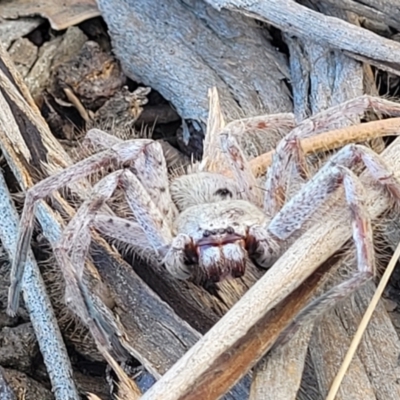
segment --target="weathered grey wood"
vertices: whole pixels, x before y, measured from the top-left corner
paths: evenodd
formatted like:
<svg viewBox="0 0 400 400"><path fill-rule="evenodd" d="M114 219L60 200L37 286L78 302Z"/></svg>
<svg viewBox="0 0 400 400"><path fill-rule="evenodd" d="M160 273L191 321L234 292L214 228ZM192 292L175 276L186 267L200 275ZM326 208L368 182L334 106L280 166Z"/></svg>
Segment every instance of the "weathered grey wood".
<svg viewBox="0 0 400 400"><path fill-rule="evenodd" d="M319 391L318 384L315 379L314 367L310 357L310 353L308 352L305 364L302 383L298 392L296 400L325 400Z"/></svg>
<svg viewBox="0 0 400 400"><path fill-rule="evenodd" d="M256 367L253 373L253 378L249 400L274 400L280 398L287 400L296 399L298 390L302 379L302 375L310 336L313 328L313 323L308 326L302 327L290 340L290 341L279 347L263 358Z"/></svg>
<svg viewBox="0 0 400 400"><path fill-rule="evenodd" d="M0 42L7 48L17 39L29 34L31 32L41 24L43 23L43 19L39 18L20 18L16 20L0 20Z"/></svg>
<svg viewBox="0 0 400 400"><path fill-rule="evenodd" d="M23 295L41 352L49 377L54 389L53 391L56 399L62 400L66 398L79 400L79 396L77 388L72 377L72 368L62 336L60 331L38 267L31 251L30 250L28 257L23 280ZM4 178L0 172L0 239L11 260L15 255L15 250L17 238L19 221L18 214L13 203Z"/></svg>
<svg viewBox="0 0 400 400"><path fill-rule="evenodd" d="M384 23L392 27L400 29L400 13L397 3L390 0L365 0L361 1L347 0L324 0L321 2L331 4L332 6L340 8L346 11L350 11L367 18Z"/></svg>
<svg viewBox="0 0 400 400"><path fill-rule="evenodd" d="M303 6L292 0L249 1L245 0L205 0L219 10L224 9L236 11L259 20L267 22L289 34L313 41L321 45L346 51L350 54L360 55L379 62L383 69L386 65L400 75L400 44L396 42L382 37L368 30L353 25L338 18L327 16Z"/></svg>
<svg viewBox="0 0 400 400"><path fill-rule="evenodd" d="M363 94L363 67L359 62L337 51L326 51L325 47L313 42L300 39L296 39L305 52L305 62L301 64L309 67L308 72L302 79L309 79L310 85L309 95L307 92L308 103L313 115L332 106ZM347 336L340 325L331 324L331 320L325 319L316 323L313 339L309 344L311 357L314 364L314 369L319 388L323 396L326 395L327 391L336 371L333 366L337 366L335 362L345 350L339 343L347 343L335 340ZM367 375L362 364L358 359L351 364L348 376L351 378L344 381L339 395L342 399L351 398L359 398L360 393L364 393L366 398L372 399L375 397ZM323 4L311 1L304 3L317 11L321 11L328 15L341 18L356 24L356 19L351 15L340 10L333 10ZM352 124L359 123L359 117L337 126L337 128ZM341 265L333 267L337 270ZM334 322L339 322L337 318Z"/></svg>
<svg viewBox="0 0 400 400"><path fill-rule="evenodd" d="M333 312L329 312L328 315L316 323L316 327L309 346L315 370L317 375L319 390L323 398L325 398L332 382L337 373L339 368L350 345L350 339L339 317ZM337 400L356 399L365 399L372 400L376 399L373 387L363 365L358 356L355 356L348 371L337 395Z"/></svg>
<svg viewBox="0 0 400 400"><path fill-rule="evenodd" d="M335 105L363 94L363 69L360 63L336 51L328 51L318 44L298 38L292 38L287 34L285 38L289 45L292 78L296 119L300 121L311 114L315 114ZM270 354L255 368L252 389L252 400L282 397L286 399L296 399L298 391L302 378L304 363L311 334L312 326L307 326L298 332L296 336L279 351ZM363 378L349 386L347 392L348 398L352 398L363 388L370 385L368 378L364 372ZM328 340L323 343L315 341L313 345L316 352L324 350L327 355L331 351L335 351L333 342ZM315 370L317 377L322 369L330 366L328 357L325 365L321 363ZM347 124L360 122L356 117L353 121L348 120Z"/></svg>
<svg viewBox="0 0 400 400"><path fill-rule="evenodd" d="M16 399L19 400L23 399L28 400L32 399L49 400L54 400L54 397L51 391L37 381L26 374L15 369L7 368L2 368L2 373L9 386L16 395ZM3 400L3 397L0 398Z"/></svg>
<svg viewBox="0 0 400 400"><path fill-rule="evenodd" d="M356 324L361 318L359 308L353 297L337 309L337 314L332 313L316 325L310 348L320 389L323 395L327 394L331 383L339 369L345 350L348 346L337 346L336 342L349 343L352 336L347 338L347 331L341 327ZM393 365L388 362L382 365L379 357L360 359L357 355L351 364L346 378L343 382L338 396L343 399L352 398L378 398L398 398L398 389L391 386L389 377L393 375ZM335 102L342 102L347 99L358 96L364 92L369 93L374 92L374 86L363 86L363 75L362 68L358 62L349 59L346 55L334 52L336 59L341 61L342 66L338 70L342 72L337 78L338 86L330 94L328 89L323 92ZM384 350L383 343L378 343L380 339L372 339L376 336L371 334L370 325L363 340L366 354L374 355L378 348L380 354L387 348L398 348L398 338L392 337L393 326L386 312L380 318L382 335L389 338ZM318 8L326 14L346 19L346 14L323 4ZM355 296L360 301L367 304L371 296L367 294L366 288L361 288ZM347 310L348 320L344 321L340 316L343 310ZM374 145L380 147L377 141ZM373 375L380 377L373 379ZM371 370L380 372L371 373ZM357 20L352 21L356 24Z"/></svg>
<svg viewBox="0 0 400 400"><path fill-rule="evenodd" d="M382 302L380 302L377 307L369 323L367 330L362 339L357 353L364 366L375 391L377 400L394 400L400 398L400 387L399 383L400 375L400 367L398 361L398 356L400 353L400 341L392 322ZM365 311L375 291L375 286L372 282L362 288L353 296L352 307L341 307L336 310L341 322L346 329L350 338L354 337L355 333Z"/></svg>
<svg viewBox="0 0 400 400"><path fill-rule="evenodd" d="M253 20L229 11L218 12L201 0L171 0L167 2L150 2L146 0L99 0L97 3L108 26L113 45L113 49L128 76L134 80L154 88L173 104L182 118L206 122L208 113L208 100L207 96L209 88L216 86L230 120L238 117L280 112L291 111L292 107L289 92L283 81L288 77L287 61L271 44Z"/></svg>
<svg viewBox="0 0 400 400"><path fill-rule="evenodd" d="M308 61L305 56L303 47L298 38L292 36L284 33L283 35L289 50L289 60L293 98L294 110L293 110L296 122L300 122L305 119L310 115L310 109L308 101L309 86L310 84L308 77L309 66Z"/></svg>

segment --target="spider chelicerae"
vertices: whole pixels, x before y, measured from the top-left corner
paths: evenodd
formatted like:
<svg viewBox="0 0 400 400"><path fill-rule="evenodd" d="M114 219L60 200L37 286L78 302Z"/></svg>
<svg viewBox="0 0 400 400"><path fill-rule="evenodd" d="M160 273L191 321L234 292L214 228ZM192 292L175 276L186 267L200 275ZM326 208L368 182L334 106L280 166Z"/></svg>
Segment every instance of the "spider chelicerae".
<svg viewBox="0 0 400 400"><path fill-rule="evenodd" d="M369 109L385 114L400 115L400 105L383 99L363 96L329 109L302 122L279 142L272 165L267 173L264 188L260 187L241 148L227 127L218 135L219 149L230 169L227 174L199 167L195 172L177 177L169 181L167 166L160 143L149 139L137 139L124 141L98 130L89 131L86 139L103 150L41 181L27 191L21 220L16 255L13 264L14 277L23 275L15 272L23 269L32 233L36 202L61 188L110 166L116 170L103 178L93 187L92 194L81 206L66 228L55 251L62 268L78 267L84 264L91 238L90 229L94 228L106 235L129 244L144 253L151 252L176 279L208 280L218 282L229 277L237 278L245 274L247 264L251 262L262 268L268 268L281 254L290 238L299 231L321 205L340 185L344 186L347 201L353 215L353 237L357 251L358 272L353 279L358 285L347 285L343 296L374 275L375 267L371 222L363 204L363 188L351 167L361 163L366 167L374 179L396 200L400 199L400 184L377 154L365 146L353 144L346 146L332 156L324 166L296 193L286 202L286 194L290 171L293 167L302 175L307 175L307 167L299 140L317 134L344 119L359 114ZM122 189L136 221L100 212L104 203L111 198L117 188ZM19 281L14 278L10 288L9 311L16 310ZM209 146L210 154L204 153L205 160L214 152Z"/></svg>

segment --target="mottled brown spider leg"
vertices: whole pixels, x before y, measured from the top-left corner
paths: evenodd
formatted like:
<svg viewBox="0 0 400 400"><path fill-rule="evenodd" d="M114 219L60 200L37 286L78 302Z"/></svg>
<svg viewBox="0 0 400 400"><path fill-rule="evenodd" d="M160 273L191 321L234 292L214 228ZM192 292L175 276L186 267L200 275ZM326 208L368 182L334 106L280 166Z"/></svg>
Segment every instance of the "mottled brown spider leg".
<svg viewBox="0 0 400 400"><path fill-rule="evenodd" d="M400 104L379 98L366 95L351 100L326 110L310 118L305 120L289 133L279 144L273 157L273 161L271 167L268 172L265 186L266 190L264 198L264 209L268 215L274 215L284 206L287 184L290 174L287 172L291 170L293 164L297 164L300 168L300 172L306 171L305 167L304 156L301 155L302 151L299 145L299 140L320 133L333 125L344 121L352 116L356 116L360 115L366 111L370 110L392 116L400 116Z"/></svg>
<svg viewBox="0 0 400 400"><path fill-rule="evenodd" d="M151 228L146 232L136 223L110 215L101 214L97 214L106 201L111 198L114 192L126 175L135 177L129 170L118 170L99 181L94 187L90 198L84 202L66 227L58 244L53 247L56 254L62 254L70 258L76 276L79 281L82 277L86 257L90 243L90 227L99 227L109 235L122 240L127 239L131 242L135 240L134 236L136 235L136 246L142 243L144 248L151 249L155 254L157 249L171 243L171 234L167 225L163 230L157 224L157 213L160 218L160 213L155 206L151 207L153 216L153 232ZM125 181L124 188L128 197L133 196L138 197L143 195L133 187L127 186ZM69 266L61 264L63 270ZM149 200L149 198L145 198L145 201ZM147 238L144 237L147 232Z"/></svg>
<svg viewBox="0 0 400 400"><path fill-rule="evenodd" d="M168 222L155 204L146 190L137 177L133 173L126 169L120 178L120 183L125 193L126 199L138 222L150 243L156 251L172 242L172 234Z"/></svg>
<svg viewBox="0 0 400 400"><path fill-rule="evenodd" d="M92 226L112 237L140 247L142 251L147 248L151 250L154 255L163 257L168 271L178 279L187 279L192 275L192 271L183 267L186 255L186 250L193 242L185 235L179 235L173 239L170 227L167 221L153 201L148 193L137 177L130 170L125 169L107 176L98 183L93 190L92 200L87 200L80 208L75 218L70 223L66 230L66 237L69 237L68 246L64 245L64 249L68 247L74 251L70 258L75 260L76 265L83 265L85 259L77 259L85 251L80 251L79 238L79 232ZM127 201L137 220L138 224L114 216L100 215L94 214L112 194L117 184L122 185ZM75 254L75 248L80 252ZM134 229L128 232L130 228Z"/></svg>
<svg viewBox="0 0 400 400"><path fill-rule="evenodd" d="M382 185L396 201L400 202L400 184L386 166L382 159L370 149L360 145L348 145L338 152L315 176L303 189L290 200L267 226L254 228L255 240L260 244L257 249L259 256L258 263L269 262L270 253L267 246L270 240L278 243L287 239L295 232L302 228L303 224L318 208L326 199L334 191L343 183L347 202L350 209L352 218L353 238L356 246L358 271L352 278L333 289L315 303L310 305L309 311L315 312L317 305L335 304L331 301L345 298L374 275L375 271L375 261L371 222L364 203L364 189L358 177L349 169L362 161L375 181ZM252 228L249 235L253 235Z"/></svg>
<svg viewBox="0 0 400 400"><path fill-rule="evenodd" d="M132 236L138 234L136 245L141 242L148 243L145 247L151 248L155 253L172 243L172 235L168 225L146 191L133 173L126 169L116 171L99 181L94 187L90 199L86 200L64 230L61 241L55 246L55 252L62 251L70 257L78 278L82 276L85 259L90 242L90 228L100 225L107 234L115 238L127 237L130 242L134 240ZM106 201L111 197L118 186L122 186L130 206L139 222L139 225L129 221L111 215L97 214ZM133 232L125 232L130 228L134 228ZM119 232L122 227L123 231Z"/></svg>
<svg viewBox="0 0 400 400"><path fill-rule="evenodd" d="M55 254L61 251L70 256L73 267L76 272L77 279L81 279L84 269L84 265L90 242L90 228L94 217L104 204L113 194L118 186L119 180L123 170L118 170L108 175L97 183L93 188L90 196L79 208L64 230L60 240L54 247Z"/></svg>
<svg viewBox="0 0 400 400"><path fill-rule="evenodd" d="M261 189L257 183L256 179L252 172L251 168L243 152L239 146L235 138L230 134L222 132L219 137L220 141L221 149L225 156L230 166L237 184L242 195L242 198L262 207L263 198L263 194Z"/></svg>
<svg viewBox="0 0 400 400"><path fill-rule="evenodd" d="M159 255L164 257L163 261L168 271L178 279L189 279L193 272L188 265L186 269L185 261L187 257L187 250L193 247L192 240L186 235L180 234L173 238L171 230L167 222L135 175L134 175L127 169L120 180L125 191L127 201L143 231L150 242Z"/></svg>
<svg viewBox="0 0 400 400"><path fill-rule="evenodd" d="M65 289L65 302L81 319L90 330L97 342L109 349L111 348L123 354L119 341L115 338L115 334L118 334L118 329L113 322L111 317L107 315L109 311L98 301L91 294L84 283L82 278L83 268L86 256L90 243L90 231L86 220L83 224L78 241L73 239L69 234L63 236L59 243L54 249L54 253L58 263L62 270L66 286ZM70 226L71 230L78 225L75 220Z"/></svg>
<svg viewBox="0 0 400 400"><path fill-rule="evenodd" d="M59 188L69 185L99 170L108 165L113 164L119 165L136 157L147 146L154 142L146 139L139 139L118 144L107 150L89 157L66 169L49 177L38 183L26 192L24 207L21 218L15 258L12 263L11 282L9 293L8 310L11 314L16 312L19 296L18 285L22 278L25 263L33 229L35 209L37 201L46 197Z"/></svg>
<svg viewBox="0 0 400 400"><path fill-rule="evenodd" d="M128 198L133 197L139 197L147 194L140 183L129 170L118 170L99 181L94 187L90 198L83 203L64 231L60 242L54 246L54 253L66 278L66 302L83 320L91 329L98 341L121 352L119 342L115 336L118 331L113 323L111 318L107 317L107 310L94 304L96 300L88 291L82 280L85 261L91 241L90 228L96 225L97 213L108 199L112 196L116 189L123 181L122 185ZM161 229L157 226L155 231L147 230L147 239L156 249L161 245L170 244L165 241L170 239L169 228ZM97 223L103 221L107 226L107 231L111 236L118 237L121 226L117 224L121 219L112 216L102 215L103 220L97 218ZM133 240L132 235L137 234L136 245L144 240L145 232L136 224L135 228L139 228L127 236ZM125 231L135 224L125 220L123 230ZM151 201L150 197L136 201L143 206L143 201ZM161 213L155 208L151 207L153 216ZM137 191L135 187L140 187L143 191ZM168 237L161 237L163 233Z"/></svg>
<svg viewBox="0 0 400 400"><path fill-rule="evenodd" d="M152 146L147 147L136 157L131 161L136 175L162 213L170 223L175 218L178 212L171 198L168 182L169 182L167 166L161 144L155 141ZM97 129L92 129L86 134L85 141L91 144L98 149L103 149L122 142L122 140Z"/></svg>
<svg viewBox="0 0 400 400"><path fill-rule="evenodd" d="M107 236L130 245L135 250L135 254L141 254L146 257L152 256L156 256L154 249L149 242L145 235L144 231L138 223L122 218L115 216L103 214L96 214L91 221L91 226L92 226L103 235Z"/></svg>

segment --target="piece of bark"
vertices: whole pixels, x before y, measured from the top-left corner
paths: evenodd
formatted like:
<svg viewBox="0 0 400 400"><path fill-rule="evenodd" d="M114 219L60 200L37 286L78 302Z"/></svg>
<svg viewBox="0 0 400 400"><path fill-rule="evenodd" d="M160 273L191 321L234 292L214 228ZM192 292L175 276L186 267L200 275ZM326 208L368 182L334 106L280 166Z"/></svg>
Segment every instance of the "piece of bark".
<svg viewBox="0 0 400 400"><path fill-rule="evenodd" d="M297 398L297 393L301 382L309 339L312 333L313 325L311 324L301 329L291 338L289 342L279 347L263 358L256 367L253 373L253 378L249 400L274 400L280 398L287 400Z"/></svg>
<svg viewBox="0 0 400 400"><path fill-rule="evenodd" d="M102 377L94 376L90 376L89 374L81 372L74 370L74 376L77 385L81 393L89 393L87 392L93 393L100 397L103 400L110 399L110 390L109 386Z"/></svg>
<svg viewBox="0 0 400 400"><path fill-rule="evenodd" d="M36 357L39 350L33 327L31 323L26 323L13 327L6 327L1 330L0 335L1 348L0 349L0 365L20 370L22 372L29 373L31 367L32 359Z"/></svg>
<svg viewBox="0 0 400 400"><path fill-rule="evenodd" d="M316 328L310 342L310 351L315 370L317 374L319 390L323 399L327 396L328 390L334 379L350 345L351 340L342 324L341 319L333 312L329 312L321 321L317 321ZM375 400L376 398L373 387L365 370L364 366L357 354L353 359L350 367L345 376L336 398L337 400L358 399L362 399Z"/></svg>
<svg viewBox="0 0 400 400"><path fill-rule="evenodd" d="M313 364L311 360L310 353L308 352L306 359L303 375L302 384L299 389L298 394L296 400L325 400L320 393L315 377L314 368Z"/></svg>
<svg viewBox="0 0 400 400"><path fill-rule="evenodd" d="M383 23L396 29L400 29L400 12L395 2L388 0L363 0L362 2L351 0L323 0L322 2L344 10L353 12L359 15L378 22Z"/></svg>
<svg viewBox="0 0 400 400"><path fill-rule="evenodd" d="M328 51L322 46L314 42L294 38L290 40L297 40L304 50L306 62L301 64L309 66L308 74L302 80L306 80L308 75L310 84L309 92L306 93L308 101L306 102L313 115L332 106L339 104L363 94L363 67L360 63L337 51ZM336 338L345 337L346 332L342 332L339 325L332 324L330 320L324 318L316 324L315 332L310 343L310 353L314 365L316 377L322 396L326 395L327 386L331 381L334 362L345 350L341 347L336 345ZM356 359L351 365L348 372L349 377L354 377L344 381L339 395L342 399L351 398L358 398L360 392L365 394L365 398L374 399L373 390L360 360ZM352 14L326 8L324 4L317 4L311 1L304 3L316 10L323 11L329 15L344 19L356 25L357 21ZM355 117L335 127L339 128L360 122L360 117ZM317 364L315 354L320 355Z"/></svg>
<svg viewBox="0 0 400 400"><path fill-rule="evenodd" d="M81 50L83 46L88 40L88 38L78 26L72 26L67 29L65 33L62 37L62 40L52 60L52 69L55 69L59 65L67 62L77 55Z"/></svg>
<svg viewBox="0 0 400 400"><path fill-rule="evenodd" d="M78 54L87 39L86 35L77 27L70 27L63 36L59 36L45 43L40 47L38 57L34 64L25 77L25 81L33 97L37 98L41 96L45 90L53 86L54 76L54 71L61 65L65 63Z"/></svg>
<svg viewBox="0 0 400 400"><path fill-rule="evenodd" d="M375 392L377 400L394 400L400 398L400 387L399 383L400 375L400 367L398 362L400 351L400 340L393 326L393 324L384 306L383 302L379 302L360 343L357 353L364 366ZM353 296L352 307L343 307L337 308L336 312L340 319L341 324L345 327L350 338L353 338L365 311L376 289L374 283L368 283Z"/></svg>
<svg viewBox="0 0 400 400"><path fill-rule="evenodd" d="M62 93L64 88L70 88L79 99L85 108L94 111L103 106L106 101L120 91L126 82L126 77L123 73L119 64L111 54L105 53L95 41L87 41L73 58L57 66L55 71L54 86L52 94L65 99L65 95Z"/></svg>
<svg viewBox="0 0 400 400"><path fill-rule="evenodd" d="M49 299L37 265L31 251L29 251L24 274L21 283L23 291L23 296L42 355L54 390L55 398L61 400L66 398L75 399L79 398L78 392L72 377L72 369L66 349ZM23 367L28 355L28 363L37 351L30 326L25 324L12 329L3 328L2 335L6 335L2 340L2 350L6 349L9 340L11 345L2 356L8 356L7 365L12 366L13 361L18 364L13 366L17 368ZM8 191L4 177L0 173L0 239L10 259L14 259L16 246L19 219ZM5 115L4 96L4 91L0 95L0 100ZM3 119L2 126L8 127Z"/></svg>
<svg viewBox="0 0 400 400"><path fill-rule="evenodd" d="M336 338L342 338L342 343L350 342L345 336L347 332L340 327L354 325L361 317L353 299L349 299L342 307L338 307L338 314L345 310L356 319L351 320L350 315L347 322L336 315L324 318L317 326L310 346L315 364L315 369L321 390L323 395L326 395L330 385L339 368L340 363L344 356L342 348L335 346ZM379 379L372 380L371 370L379 370L379 377L385 382L390 382L389 378L393 373L393 365L388 363L384 365L380 364L377 358L371 358L377 349L382 349L383 343L379 343L368 332L364 339L365 353L372 356L361 360L364 365L360 365L360 359L356 356L349 368L348 376L358 376L358 385L356 379L344 379L339 396L344 399L351 398L357 398L366 390L371 390L370 380L375 393L369 395L378 398L395 398L399 396L397 388L379 383ZM339 53L335 54L341 65L340 74L336 74L335 87L331 94L326 89L322 92L336 104L363 94L362 81L362 68L356 61L348 59L345 55ZM398 348L398 342L391 334L394 328L386 313L386 318L382 314L380 322L381 322L382 335L388 337L387 347ZM346 18L345 14L320 4L319 9L330 15ZM361 298L363 302L367 304L371 296L367 294L366 289L362 287L355 296ZM370 94L374 90L374 86L366 87L366 92ZM373 143L375 149L379 148L380 142ZM358 368L359 374L355 373L354 368ZM322 102L316 101L316 105Z"/></svg>
<svg viewBox="0 0 400 400"><path fill-rule="evenodd" d="M285 40L289 42L291 71L292 75L296 120L300 122L304 118L308 117L309 111L314 115L330 107L363 94L363 69L360 63L345 56L336 51L328 51L316 43L285 35ZM274 398L278 393L285 391L284 399L296 399L301 382L309 340L311 336L312 326L308 326L299 331L296 336L279 351L270 354L255 369L255 379L252 386L253 399ZM358 390L358 385L352 385L348 394L350 399ZM326 346L331 346L329 339L326 343L313 343L316 349ZM359 122L359 118L355 118L337 127ZM366 382L361 381L361 386L369 385L368 379L365 375ZM314 373L319 374L319 370L317 367ZM258 388L265 386L264 391ZM324 369L324 364L319 367ZM325 353L329 354L329 350Z"/></svg>
<svg viewBox="0 0 400 400"><path fill-rule="evenodd" d="M43 44L40 48L38 58L34 65L28 74L25 78L25 82L28 87L31 94L34 98L40 96L42 93L48 86L50 79L52 62L53 58L57 52L60 45L62 41L62 37L57 37L52 40Z"/></svg>
<svg viewBox="0 0 400 400"><path fill-rule="evenodd" d="M42 0L38 2L33 2L30 0L10 0L1 2L0 9L0 16L6 19L21 19L21 17L30 17L39 15L48 19L53 29L58 30L63 30L73 25L76 25L90 18L96 17L100 15L95 0Z"/></svg>
<svg viewBox="0 0 400 400"><path fill-rule="evenodd" d="M274 334L259 327L266 313L286 297L316 270L318 266L341 248L351 237L351 219L348 207L345 206L343 189L341 187L333 197L327 202L323 218L315 217L309 229L301 235L274 265L211 330L144 395L143 399L158 399L169 400L202 398L203 399L214 398L223 393L243 375L263 354L271 343L266 344ZM360 178L366 189L366 205L372 219L378 218L392 203L372 181L365 172ZM382 154L383 158L389 162L394 171L400 170L400 139L396 139Z"/></svg>
<svg viewBox="0 0 400 400"><path fill-rule="evenodd" d="M47 389L38 382L28 376L28 375L13 369L2 368L3 375L8 384L13 391L17 399L32 400L54 400L54 396L51 391Z"/></svg>
<svg viewBox="0 0 400 400"><path fill-rule="evenodd" d="M3 20L0 12L0 41L7 50L11 44L16 40L23 37L31 32L44 22L41 18L21 18L17 20ZM4 3L0 4L0 10L3 5Z"/></svg>
<svg viewBox="0 0 400 400"><path fill-rule="evenodd" d="M15 64L16 69L20 73L22 77L25 77L29 72L35 62L37 58L38 52L38 47L33 44L32 42L25 38L19 38L11 46L8 51L12 60Z"/></svg>
<svg viewBox="0 0 400 400"><path fill-rule="evenodd" d="M151 3L145 0L99 0L98 5L108 26L114 50L122 65L125 72L133 81L142 82L156 90L172 103L182 118L205 123L208 113L208 101L207 96L209 88L217 86L225 109L232 120L242 115L251 116L265 112L272 113L290 111L292 107L289 93L284 83L287 76L287 64L283 55L278 52L253 21L240 15L229 12L218 13L203 1L193 0L161 2Z"/></svg>
<svg viewBox="0 0 400 400"><path fill-rule="evenodd" d="M107 132L113 132L114 136L118 136L115 131L119 131L123 133L130 132L134 129L135 124L137 120L143 112L143 108L148 102L147 96L151 90L150 88L140 88L133 92L129 91L128 87L124 86L108 99L105 102L96 112L93 117L93 125Z"/></svg>
<svg viewBox="0 0 400 400"><path fill-rule="evenodd" d="M292 0L273 0L266 2L249 2L245 0L205 0L218 10L225 9L239 12L256 19L269 23L287 33L328 47L346 51L348 55L362 56L372 64L376 61L380 63L381 68L389 67L393 73L400 74L400 44L396 42L379 36L365 29L353 25L338 18L327 16L303 6Z"/></svg>

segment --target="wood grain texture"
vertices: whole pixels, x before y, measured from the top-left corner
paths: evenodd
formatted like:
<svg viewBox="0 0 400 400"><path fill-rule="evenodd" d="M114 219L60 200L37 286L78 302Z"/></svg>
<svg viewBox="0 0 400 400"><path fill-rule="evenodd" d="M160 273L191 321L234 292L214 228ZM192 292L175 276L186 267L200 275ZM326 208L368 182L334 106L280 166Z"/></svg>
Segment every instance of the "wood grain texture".
<svg viewBox="0 0 400 400"><path fill-rule="evenodd" d="M279 53L267 37L252 20L230 11L218 12L203 1L193 0L173 0L153 3L146 0L98 0L98 6L108 26L114 50L128 76L134 80L154 88L173 104L182 118L206 123L208 112L208 90L212 87L217 87L229 120L245 116L291 111L292 107L289 92L283 81L288 77L287 62L283 54Z"/></svg>
<svg viewBox="0 0 400 400"><path fill-rule="evenodd" d="M400 54L400 43L382 37L366 29L351 24L341 19L325 15L301 5L292 0L272 0L267 2L243 0L207 0L207 3L220 10L225 9L239 12L259 20L267 22L291 35L300 37L328 47L347 51L350 56L353 54L362 56L370 62L378 61L383 69L387 65L399 74L400 70L399 58Z"/></svg>

